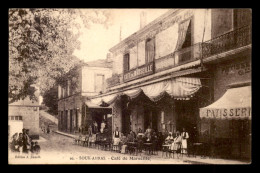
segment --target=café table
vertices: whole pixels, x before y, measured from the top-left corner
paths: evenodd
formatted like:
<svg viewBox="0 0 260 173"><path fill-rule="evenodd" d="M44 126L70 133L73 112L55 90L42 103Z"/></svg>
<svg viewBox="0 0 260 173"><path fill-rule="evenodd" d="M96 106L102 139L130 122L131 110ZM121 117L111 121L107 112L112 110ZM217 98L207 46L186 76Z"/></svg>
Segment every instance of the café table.
<svg viewBox="0 0 260 173"><path fill-rule="evenodd" d="M162 158L164 156L164 152L167 158L167 154L169 150L171 145L169 144L166 144L162 145Z"/></svg>
<svg viewBox="0 0 260 173"><path fill-rule="evenodd" d="M152 143L145 143L143 144L146 152L147 150L148 152L149 155L152 148Z"/></svg>

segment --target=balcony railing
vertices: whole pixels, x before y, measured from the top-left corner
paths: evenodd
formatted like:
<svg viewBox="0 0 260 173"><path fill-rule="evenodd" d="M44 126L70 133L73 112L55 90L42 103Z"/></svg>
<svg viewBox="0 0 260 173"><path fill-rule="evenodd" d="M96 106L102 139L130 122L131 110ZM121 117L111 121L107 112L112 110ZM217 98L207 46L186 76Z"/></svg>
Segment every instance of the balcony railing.
<svg viewBox="0 0 260 173"><path fill-rule="evenodd" d="M251 25L247 26L245 26L215 38L206 42L203 42L202 45L202 54L203 58L210 57L210 56L225 52L230 50L245 46L251 44Z"/></svg>
<svg viewBox="0 0 260 173"><path fill-rule="evenodd" d="M174 52L170 54L155 60L155 72L157 72L172 68L176 66L178 66L201 58L201 43L198 43L191 46Z"/></svg>

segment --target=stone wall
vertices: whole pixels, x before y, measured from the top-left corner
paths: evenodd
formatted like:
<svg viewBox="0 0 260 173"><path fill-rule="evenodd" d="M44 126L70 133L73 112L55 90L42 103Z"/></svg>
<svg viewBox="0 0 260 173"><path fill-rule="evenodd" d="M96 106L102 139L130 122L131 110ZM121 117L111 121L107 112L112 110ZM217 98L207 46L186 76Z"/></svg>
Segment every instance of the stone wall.
<svg viewBox="0 0 260 173"><path fill-rule="evenodd" d="M39 107L31 106L21 106L9 105L9 116L22 116L23 125L23 129L24 128L31 130L29 132L30 135L34 135L38 136L39 134Z"/></svg>

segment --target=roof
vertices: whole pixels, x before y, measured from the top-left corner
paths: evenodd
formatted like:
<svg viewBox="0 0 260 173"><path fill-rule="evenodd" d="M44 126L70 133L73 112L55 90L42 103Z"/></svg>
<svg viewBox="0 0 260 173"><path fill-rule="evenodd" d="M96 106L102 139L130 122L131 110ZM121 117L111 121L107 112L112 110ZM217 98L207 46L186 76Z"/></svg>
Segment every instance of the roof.
<svg viewBox="0 0 260 173"><path fill-rule="evenodd" d="M101 59L97 60L88 62L84 62L83 66L94 67L99 67L108 68L112 68L112 63L111 62L107 62L107 60L105 59Z"/></svg>

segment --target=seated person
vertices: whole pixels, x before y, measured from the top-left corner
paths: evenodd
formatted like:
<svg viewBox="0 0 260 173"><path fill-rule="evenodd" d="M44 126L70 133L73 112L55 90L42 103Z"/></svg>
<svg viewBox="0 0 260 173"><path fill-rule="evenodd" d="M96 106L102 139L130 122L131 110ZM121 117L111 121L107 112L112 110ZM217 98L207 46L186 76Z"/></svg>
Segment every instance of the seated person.
<svg viewBox="0 0 260 173"><path fill-rule="evenodd" d="M34 146L34 150L35 154L39 154L41 149L40 146L40 144L39 146L37 141L36 141Z"/></svg>
<svg viewBox="0 0 260 173"><path fill-rule="evenodd" d="M176 132L176 137L174 139L173 143L172 143L170 148L172 148L170 149L178 152L176 153L180 153L181 146L182 138L179 131Z"/></svg>
<svg viewBox="0 0 260 173"><path fill-rule="evenodd" d="M173 135L172 137L172 132L169 132L168 136L165 140L165 144L171 144L174 140Z"/></svg>
<svg viewBox="0 0 260 173"><path fill-rule="evenodd" d="M127 137L127 141L130 142L134 142L135 140L135 136L133 131L131 130Z"/></svg>
<svg viewBox="0 0 260 173"><path fill-rule="evenodd" d="M122 132L122 136L119 144L121 151L121 153L125 153L125 150L127 146L127 138Z"/></svg>

